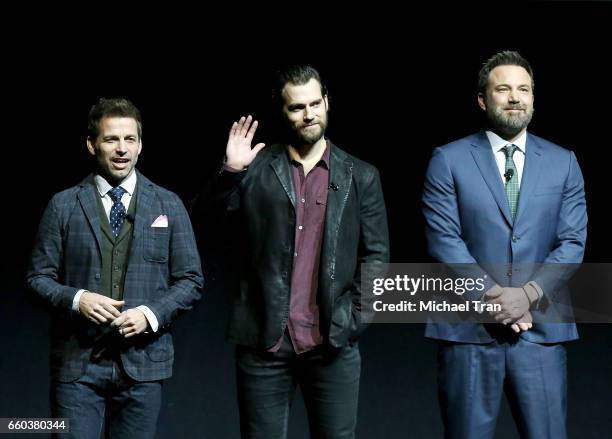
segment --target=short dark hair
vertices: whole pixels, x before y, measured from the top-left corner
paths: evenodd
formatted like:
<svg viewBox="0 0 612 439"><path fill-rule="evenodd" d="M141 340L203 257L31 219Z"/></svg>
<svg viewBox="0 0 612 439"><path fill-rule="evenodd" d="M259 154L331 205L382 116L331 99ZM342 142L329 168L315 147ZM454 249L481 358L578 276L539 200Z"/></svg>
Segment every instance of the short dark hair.
<svg viewBox="0 0 612 439"><path fill-rule="evenodd" d="M110 117L124 117L136 119L139 139L142 139L142 120L140 112L134 104L125 98L110 98L112 99L101 98L96 104L91 107L88 118L88 138L93 142L96 140L99 134L100 122L102 119Z"/></svg>
<svg viewBox="0 0 612 439"><path fill-rule="evenodd" d="M492 70L498 66L511 65L523 67L528 73L531 78L532 86L532 90L534 87L534 77L532 69L528 61L515 51L501 51L503 52L496 53L485 62L480 70L478 77L478 93L484 95L487 87L489 76Z"/></svg>
<svg viewBox="0 0 612 439"><path fill-rule="evenodd" d="M296 85L303 85L314 79L318 81L321 87L321 92L322 96L327 96L327 88L323 81L322 81L320 73L311 64L297 64L275 71L272 95L274 105L277 109L282 108L283 101L282 92L286 84L290 83Z"/></svg>

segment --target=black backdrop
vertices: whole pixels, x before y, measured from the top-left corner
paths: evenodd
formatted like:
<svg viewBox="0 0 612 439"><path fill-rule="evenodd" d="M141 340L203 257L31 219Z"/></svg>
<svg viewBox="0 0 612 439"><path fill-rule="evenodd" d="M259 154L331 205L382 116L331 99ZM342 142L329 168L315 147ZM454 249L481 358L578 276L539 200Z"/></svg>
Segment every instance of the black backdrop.
<svg viewBox="0 0 612 439"><path fill-rule="evenodd" d="M226 31L212 29L212 18L191 17L185 10L171 28L158 21L142 24L138 32L111 32L117 28L130 30L130 20L98 27L87 21L91 33L44 28L27 44L16 35L9 41L3 95L3 252L0 319L1 356L0 417L48 417L48 315L26 298L23 277L36 227L47 201L56 192L80 181L93 165L84 147L87 110L99 97L127 96L141 108L144 119L143 149L138 168L157 183L174 191L187 203L219 164L230 123L243 114L254 114L262 124L256 140L271 143L275 135L269 112L269 77L276 66L289 62L312 62L328 81L331 98L329 137L342 148L376 165L381 173L389 217L393 262L427 261L419 199L426 165L434 147L479 130L482 121L475 97L476 74L482 62L497 50L517 49L530 61L535 72L535 116L529 131L574 150L585 175L589 220L586 262L610 262L607 208L612 144L609 132L612 91L609 66L611 5L604 2L543 2L447 9L432 5L424 12L361 8L327 16L320 10L291 11L274 25L253 22L235 33L231 15L218 18ZM224 342L228 294L220 281L214 283L196 309L177 322L175 329L176 353L175 376L166 383L157 437L238 438L238 422L231 346ZM440 437L442 430L437 407L435 377L435 345L422 337L422 325L380 325L371 328L362 339L363 368L358 427L358 438ZM611 328L605 325L580 325L581 340L569 345L569 425L571 437L609 437L612 426L610 415L612 379ZM296 398L291 424L290 438L307 438L307 426L301 402ZM518 437L506 406L497 425L499 438Z"/></svg>

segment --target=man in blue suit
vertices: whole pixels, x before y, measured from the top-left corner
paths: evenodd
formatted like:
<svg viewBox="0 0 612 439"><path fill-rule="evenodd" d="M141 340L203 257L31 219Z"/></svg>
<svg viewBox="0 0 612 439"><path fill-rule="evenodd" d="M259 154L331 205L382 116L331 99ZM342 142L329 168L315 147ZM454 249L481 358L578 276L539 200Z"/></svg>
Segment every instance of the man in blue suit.
<svg viewBox="0 0 612 439"><path fill-rule="evenodd" d="M492 285L484 295L467 298L499 304L502 310L493 316L498 323L428 323L425 336L438 340L439 374L438 378L440 402L446 438L492 438L504 388L522 438L566 438L566 353L564 343L577 338L576 325L568 323L539 323L556 300L554 278L546 268L560 264L580 264L584 253L587 219L583 180L575 155L571 152L525 131L533 115L533 73L529 64L518 52L504 51L493 56L483 66L479 75L478 103L487 116L489 129L435 149L427 173L423 197L429 251L434 258L443 263L468 263L485 273Z"/></svg>
<svg viewBox="0 0 612 439"><path fill-rule="evenodd" d="M102 99L90 110L87 146L97 163L96 171L77 185L54 195L42 217L27 276L29 287L50 305L52 312L51 339L51 404L53 417L70 418L70 436L60 436L84 439L99 439L106 417L106 438L153 438L161 401L162 380L171 376L174 356L170 325L178 314L191 308L200 297L203 280L198 253L190 221L182 202L176 195L154 184L134 169L142 147L142 133L140 111L126 99Z"/></svg>

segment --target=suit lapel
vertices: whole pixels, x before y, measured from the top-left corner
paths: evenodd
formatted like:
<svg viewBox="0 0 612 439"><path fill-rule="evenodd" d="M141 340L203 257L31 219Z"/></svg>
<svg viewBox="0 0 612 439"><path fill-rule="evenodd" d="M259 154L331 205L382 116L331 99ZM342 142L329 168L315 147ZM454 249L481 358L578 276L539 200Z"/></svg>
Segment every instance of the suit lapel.
<svg viewBox="0 0 612 439"><path fill-rule="evenodd" d="M518 222L529 200L530 195L535 187L537 186L541 172L541 168L543 163L541 149L532 136L528 134L527 137L525 162L521 181L519 199L515 222Z"/></svg>
<svg viewBox="0 0 612 439"><path fill-rule="evenodd" d="M494 156L489 142L484 132L481 132L472 144L473 148L471 152L483 178L487 185L507 222L511 225L513 222L506 194Z"/></svg>
<svg viewBox="0 0 612 439"><path fill-rule="evenodd" d="M152 207L155 200L155 195L150 181L139 172L138 172L137 176L136 195L137 193L135 216L133 227L132 248L136 248L135 243L144 232L145 228L151 226L151 217ZM167 214L167 212L157 212L160 214Z"/></svg>
<svg viewBox="0 0 612 439"><path fill-rule="evenodd" d="M327 199L324 228L324 232L319 270L322 274L319 278L320 285L319 292L322 303L332 303L335 292L333 276L335 271L336 253L336 248L338 244L338 235L344 210L351 191L353 163L345 153L337 148L330 141L330 158L329 162L330 170L329 181L331 187L337 187L337 190L329 189Z"/></svg>
<svg viewBox="0 0 612 439"><path fill-rule="evenodd" d="M350 193L351 187L353 164L344 153L330 143L330 186L337 187L337 190L329 189L328 194L326 212L324 242L327 243L326 248L331 245L335 253L335 247L337 243L337 235L345 206Z"/></svg>
<svg viewBox="0 0 612 439"><path fill-rule="evenodd" d="M276 156L270 163L270 164L277 176L282 186L290 200L294 209L296 205L294 186L292 180L290 167L284 145L275 145L276 150L273 152Z"/></svg>
<svg viewBox="0 0 612 439"><path fill-rule="evenodd" d="M93 178L93 175L89 175L81 184L81 189L77 195L83 211L95 238L100 255L102 254L101 247L101 242L102 238L101 233L101 228L96 197L99 197Z"/></svg>

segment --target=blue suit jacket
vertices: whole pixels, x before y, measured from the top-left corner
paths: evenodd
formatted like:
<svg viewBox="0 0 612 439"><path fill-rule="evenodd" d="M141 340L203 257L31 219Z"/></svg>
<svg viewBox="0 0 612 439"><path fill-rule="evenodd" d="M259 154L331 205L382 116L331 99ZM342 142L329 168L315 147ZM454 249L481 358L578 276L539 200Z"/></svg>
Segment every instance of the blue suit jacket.
<svg viewBox="0 0 612 439"><path fill-rule="evenodd" d="M504 187L488 138L483 131L435 149L426 176L423 198L423 203L429 252L434 258L443 263L471 263L486 267L500 267L506 264L576 264L582 261L586 238L587 215L582 174L573 153L541 138L527 134L526 154L516 218L512 219ZM477 343L486 343L494 341L484 325L475 323L430 323L426 327L426 336L444 340ZM575 324L536 323L532 330L522 333L524 339L535 342L561 342L578 338ZM545 296L556 290L545 270L538 271L534 268L505 279L508 286L521 286L530 280L535 280L542 286ZM489 273L501 284L500 273ZM537 310L533 311L535 321L540 317Z"/></svg>
<svg viewBox="0 0 612 439"><path fill-rule="evenodd" d="M160 380L172 375L173 347L169 324L182 311L190 309L200 296L203 283L200 262L190 220L182 203L176 195L156 185L139 173L136 187L137 201L133 233L124 286L124 310L141 305L148 305L160 324L157 333L144 334L122 341L121 358L127 375L138 381ZM55 195L49 203L42 217L27 276L29 287L53 307L51 333L51 376L61 381L71 381L81 377L90 358L94 341L100 334L100 327L91 323L72 310L72 301L79 288L95 292L99 290L102 270L101 246L102 234L96 198L98 194L92 174L79 184ZM154 220L162 214L168 217L168 228L150 227Z"/></svg>

